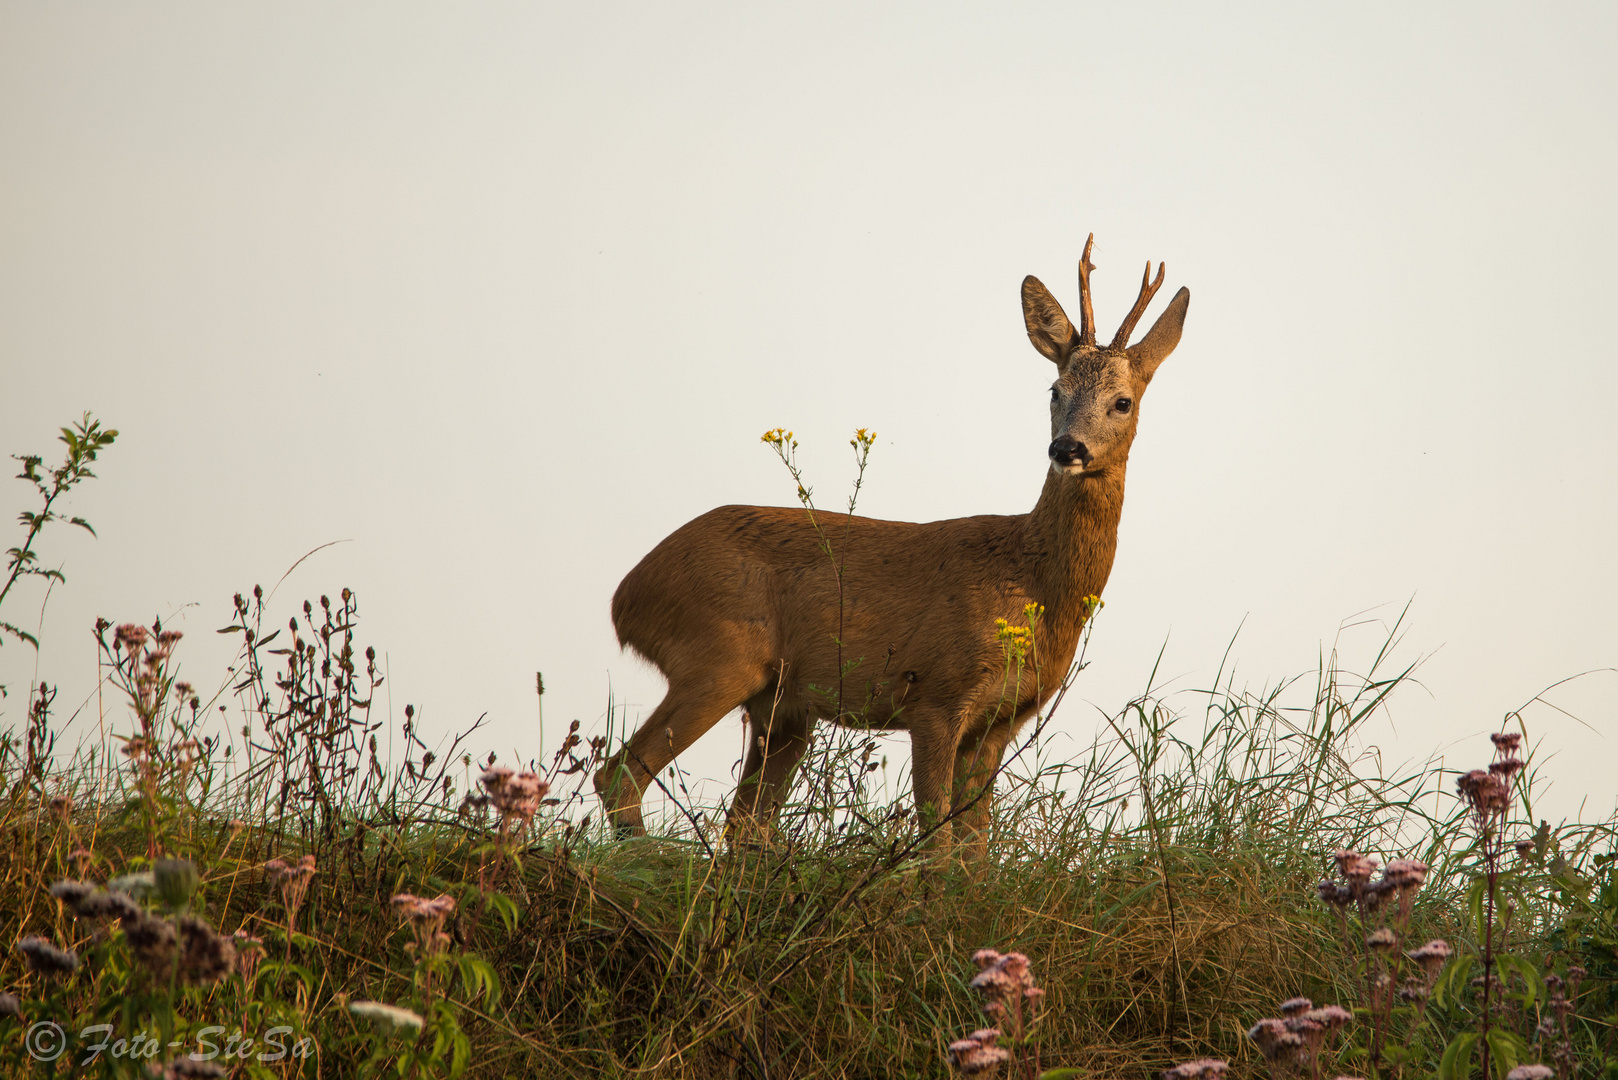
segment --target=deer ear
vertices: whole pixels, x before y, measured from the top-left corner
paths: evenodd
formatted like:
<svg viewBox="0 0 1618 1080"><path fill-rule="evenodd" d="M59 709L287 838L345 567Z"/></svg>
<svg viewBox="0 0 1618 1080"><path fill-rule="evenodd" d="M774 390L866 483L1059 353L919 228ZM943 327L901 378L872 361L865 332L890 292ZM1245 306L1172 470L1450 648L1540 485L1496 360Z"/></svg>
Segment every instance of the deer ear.
<svg viewBox="0 0 1618 1080"><path fill-rule="evenodd" d="M1060 305L1036 277L1027 276L1022 285L1022 301L1027 331L1030 341L1039 352L1060 367L1065 361L1077 335Z"/></svg>
<svg viewBox="0 0 1618 1080"><path fill-rule="evenodd" d="M1176 347L1180 339L1189 302L1189 289L1182 287L1174 296L1165 310L1142 340L1127 350L1132 366L1144 379L1149 380L1156 368Z"/></svg>

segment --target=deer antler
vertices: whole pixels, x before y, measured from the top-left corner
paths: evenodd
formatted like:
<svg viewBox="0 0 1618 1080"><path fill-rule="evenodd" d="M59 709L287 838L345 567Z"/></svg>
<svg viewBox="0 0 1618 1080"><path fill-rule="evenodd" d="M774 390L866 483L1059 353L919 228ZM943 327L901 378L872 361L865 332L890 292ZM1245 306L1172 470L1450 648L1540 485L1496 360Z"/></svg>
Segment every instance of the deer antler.
<svg viewBox="0 0 1618 1080"><path fill-rule="evenodd" d="M1089 275L1095 268L1090 259L1093 243L1093 231L1087 240L1078 269L1081 305L1081 323L1079 339L1080 346L1094 347L1096 343L1095 319L1093 315Z"/></svg>
<svg viewBox="0 0 1618 1080"><path fill-rule="evenodd" d="M1155 282L1151 280L1151 261L1147 260L1139 295L1131 310L1124 320L1109 347L1112 351L1127 347L1130 335L1155 294L1163 283L1166 264L1160 263Z"/></svg>

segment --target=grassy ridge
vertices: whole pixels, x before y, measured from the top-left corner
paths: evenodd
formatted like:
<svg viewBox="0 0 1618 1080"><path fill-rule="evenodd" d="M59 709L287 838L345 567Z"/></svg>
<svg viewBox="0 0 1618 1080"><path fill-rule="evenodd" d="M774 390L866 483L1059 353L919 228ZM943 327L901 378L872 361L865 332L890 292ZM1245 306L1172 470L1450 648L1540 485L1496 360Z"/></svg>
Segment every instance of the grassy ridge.
<svg viewBox="0 0 1618 1080"><path fill-rule="evenodd" d="M987 946L1027 953L1047 994L1038 1031L1044 1060L1106 1076L1142 1076L1189 1057L1219 1056L1259 1073L1245 1029L1293 994L1352 1003L1357 949L1312 894L1334 847L1424 856L1436 869L1417 918L1424 934L1455 937L1468 854L1460 819L1427 817L1438 775L1421 768L1387 779L1342 752L1409 671L1347 674L1328 656L1314 678L1251 696L1226 683L1188 717L1147 696L1121 710L1082 757L1044 762L1033 740L1002 779L990 864L970 868L917 857L909 812L875 801L866 781L872 744L860 733L827 733L811 755L775 846L726 845L716 810L684 804L657 837L618 842L603 833L580 786L606 746L571 737L545 770L560 796L515 843L503 844L488 811L466 801L473 767L464 750L429 749L406 717L403 762L378 757L368 702L379 682L354 645L358 603L348 594L311 604L277 636L256 600L238 599L234 631L243 636L242 676L204 706L159 663L154 687L139 682L150 665L110 642L105 667L130 703L127 722L108 716L109 741L54 760L47 707L35 708L31 728L0 739L5 788L0 932L83 946L99 933L68 916L44 889L62 876L104 881L175 853L203 870L198 909L222 933L241 929L264 940L267 958L252 981L237 977L180 992L172 1009L179 1032L277 1017L315 1038L321 1056L301 1074L349 1075L396 1052L345 1008L359 998L423 1009L422 960L389 901L400 892L456 898L447 956L481 958L498 978L497 998L451 972L428 999L452 1009L470 1076L944 1076L944 1046L983 1022L968 983L973 950ZM15 952L0 969L4 986L79 1021L154 988L110 961L62 983L30 975ZM262 864L312 853L319 869L288 933L287 904ZM1564 909L1529 896L1511 931L1519 945L1547 955ZM182 749L221 703L238 708L248 736L213 742L189 765ZM1610 830L1582 827L1557 840L1572 858L1611 846ZM422 1075L453 1073L455 1048L423 1049ZM131 736L151 740L149 769L120 751ZM50 804L63 794L75 801L66 820ZM16 1065L17 1025L3 1035ZM300 1075L282 1062L263 1075Z"/></svg>
<svg viewBox="0 0 1618 1080"><path fill-rule="evenodd" d="M101 625L99 740L58 748L50 685L29 687L25 722L0 732L0 940L23 943L0 958L0 1068L5 1074L208 1075L180 1057L244 1037L259 1042L213 1059L220 1076L927 1077L947 1075L946 1046L985 1022L972 954L983 947L1026 953L1044 995L1025 1057L1103 1077L1143 1077L1190 1058L1225 1058L1237 1075L1301 1076L1297 1061L1261 1059L1247 1029L1293 995L1363 1007L1387 961L1369 955L1374 908L1330 910L1315 895L1337 848L1418 858L1432 867L1404 941L1440 936L1456 944L1455 978L1401 1011L1400 1043L1374 1059L1352 1025L1340 1050L1315 1056L1308 1069L1458 1080L1476 1069L1468 1031L1492 1032L1497 1079L1518 1061L1555 1060L1561 1076L1618 1077L1618 893L1614 823L1532 827L1533 755L1497 819L1485 823L1430 762L1388 776L1377 758L1355 754L1362 729L1411 676L1391 661L1399 625L1354 675L1327 654L1316 672L1251 694L1221 672L1208 692L1163 700L1149 692L1119 709L1084 752L1056 761L1036 722L1000 777L988 861L965 864L932 850L904 800L887 802L873 782L878 745L862 731L821 727L770 844L729 842L722 807L699 805L675 771L660 784L668 810L652 837L615 841L583 784L613 747L574 728L549 762L531 762L503 802L492 755L474 762L478 728L430 745L409 707L394 732L371 708L382 682L373 651L357 644L358 601L348 590L307 603L283 623L257 590L235 598L229 625L242 653L216 691L200 691L178 676L179 635L159 627ZM0 599L29 576L52 578L31 549L61 496L114 437L87 418L62 434L69 455L53 473L21 458L43 504L10 557ZM143 1051L109 1048L90 1066L78 1033L98 1022ZM45 1020L69 1033L69 1054L43 1065L30 1033ZM1502 978L1482 1005L1463 977L1497 958ZM1571 1004L1536 988L1548 973L1577 986ZM308 1052L266 1060L268 1031ZM1008 647L1008 679L1024 677L1023 653ZM0 622L0 637L31 645L25 632Z"/></svg>

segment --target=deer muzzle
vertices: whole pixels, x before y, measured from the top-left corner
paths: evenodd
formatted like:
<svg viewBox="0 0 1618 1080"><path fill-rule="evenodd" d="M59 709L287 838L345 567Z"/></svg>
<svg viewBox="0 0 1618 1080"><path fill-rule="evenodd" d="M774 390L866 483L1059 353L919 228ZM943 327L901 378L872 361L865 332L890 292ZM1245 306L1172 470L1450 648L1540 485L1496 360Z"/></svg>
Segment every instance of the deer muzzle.
<svg viewBox="0 0 1618 1080"><path fill-rule="evenodd" d="M1048 451L1050 459L1056 464L1065 468L1077 465L1081 467L1089 466L1093 456L1083 442L1064 435L1051 442Z"/></svg>

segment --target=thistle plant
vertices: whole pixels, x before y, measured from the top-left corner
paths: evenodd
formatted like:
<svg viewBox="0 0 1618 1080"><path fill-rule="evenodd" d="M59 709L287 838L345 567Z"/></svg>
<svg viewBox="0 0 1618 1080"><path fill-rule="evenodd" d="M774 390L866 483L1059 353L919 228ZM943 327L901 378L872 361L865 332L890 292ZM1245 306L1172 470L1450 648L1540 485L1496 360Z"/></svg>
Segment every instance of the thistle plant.
<svg viewBox="0 0 1618 1080"><path fill-rule="evenodd" d="M142 1075L139 1062L166 1046L185 1045L218 1016L216 989L240 975L247 986L236 936L223 935L199 911L201 877L188 859L163 858L152 871L126 875L103 884L88 880L62 879L47 888L58 909L62 938L75 944L67 948L31 934L16 943L34 979L28 999L10 994L15 1015L53 1023L72 1031L94 1030L94 1025L119 1022L136 1031L152 1026L159 1037L147 1041L148 1049L124 1059L112 1056L103 1063L111 1076ZM145 1066L150 1075L213 1076L190 1058L177 1058L168 1064Z"/></svg>
<svg viewBox="0 0 1618 1080"><path fill-rule="evenodd" d="M303 905L313 879L317 872L316 857L307 853L291 862L278 858L267 861L262 867L265 879L279 894L281 905L285 914L288 949L296 932L297 915Z"/></svg>
<svg viewBox="0 0 1618 1080"><path fill-rule="evenodd" d="M1588 973L1582 966L1576 964L1569 967L1565 978L1553 972L1544 977L1546 992L1546 1011L1535 1030L1535 1044L1541 1056L1548 1056L1554 1064L1554 1073L1565 1078L1574 1077L1577 1065L1573 1042L1572 1019L1575 1014L1579 984ZM1531 1066L1538 1069L1546 1066Z"/></svg>
<svg viewBox="0 0 1618 1080"><path fill-rule="evenodd" d="M1480 884L1483 889L1482 923L1480 927L1482 972L1475 981L1482 989L1479 1038L1484 1076L1489 1076L1491 1055L1503 1051L1509 1054L1513 1047L1503 1046L1497 1051L1492 1038L1497 1014L1503 1006L1504 984L1497 971L1496 928L1496 907L1505 847L1505 834L1515 779L1525 764L1517 755L1522 736L1514 732L1500 732L1490 735L1496 749L1496 759L1487 769L1472 769L1458 778L1457 787L1470 812L1470 819L1475 832L1476 846L1483 863L1483 875Z"/></svg>
<svg viewBox="0 0 1618 1080"><path fill-rule="evenodd" d="M1507 1021L1509 1011L1532 1009L1538 1002L1542 976L1530 961L1507 950L1501 896L1505 890L1518 891L1518 876L1505 865L1506 850L1515 850L1525 863L1549 836L1509 844L1510 810L1519 797L1518 780L1527 765L1519 756L1523 738L1520 732L1491 733L1496 759L1486 768L1475 768L1460 775L1456 785L1481 870L1467 895L1473 940L1470 953L1459 960L1445 980L1451 997L1459 1001L1465 988L1478 992L1477 1029L1456 1035L1445 1050L1439 1070L1441 1080L1465 1075L1474 1050L1478 1052L1484 1077L1523 1072L1516 1080L1531 1080L1547 1069L1570 1080L1575 1070L1571 1039L1565 1036L1573 1002L1565 993L1567 982L1555 974L1544 980L1550 1011L1535 1035L1543 1053L1547 1036L1555 1039L1548 1048L1557 1067L1521 1064L1533 1048ZM1575 990L1578 978L1575 967L1568 972ZM1507 919L1512 904L1505 904Z"/></svg>
<svg viewBox="0 0 1618 1080"><path fill-rule="evenodd" d="M1360 937L1362 992L1370 1029L1365 1052L1369 1068L1375 1074L1387 1064L1396 1076L1410 1056L1410 1044L1421 1026L1428 1000L1450 948L1444 941L1432 941L1407 956L1404 947L1409 934L1415 896L1427 879L1430 867L1416 859L1394 859L1375 877L1380 861L1353 849L1336 850L1332 857L1341 880L1322 879L1316 889L1321 901L1337 913L1347 948L1354 949L1353 937ZM1397 1004L1411 1007L1403 1043L1391 1050L1390 1038Z"/></svg>
<svg viewBox="0 0 1618 1080"><path fill-rule="evenodd" d="M372 1024L373 1050L362 1071L362 1075L427 1076L459 1077L467 1070L471 1059L471 1042L460 1022L461 1005L451 994L451 977L458 973L468 999L491 1009L498 1001L501 984L492 966L480 958L454 950L454 939L445 926L458 907L456 900L445 893L429 899L402 892L391 898L391 906L399 922L410 930L412 938L403 945L413 964L409 1007L370 1000L349 1002L349 1013Z"/></svg>
<svg viewBox="0 0 1618 1080"><path fill-rule="evenodd" d="M183 636L179 630L166 629L156 620L150 628L133 622L116 626L98 619L96 633L102 663L111 682L122 690L133 714L134 731L126 736L116 736L129 771L131 794L126 807L138 815L147 843L147 858L154 861L161 852L190 841L181 831L193 817L183 812L205 798L214 777L211 756L213 738L198 738L200 700L190 683L177 679L176 649Z"/></svg>
<svg viewBox="0 0 1618 1080"><path fill-rule="evenodd" d="M1429 874L1427 865L1414 859L1392 859L1378 876L1378 860L1353 849L1333 853L1338 877L1319 881L1318 896L1337 916L1347 949L1360 951L1359 972L1368 1033L1364 1045L1351 1050L1373 1077L1395 1076L1437 1057L1436 1080L1459 1080L1470 1075L1475 1056L1483 1077L1543 1080L1553 1075L1572 1080L1577 1068L1573 1031L1579 982L1587 973L1579 964L1542 976L1533 963L1506 948L1512 909L1529 901L1518 872L1507 866L1506 851L1516 851L1521 870L1543 860L1552 845L1550 827L1543 824L1534 838L1508 842L1511 806L1522 797L1516 785L1526 766L1519 754L1523 737L1514 731L1491 734L1496 759L1487 767L1464 771L1457 780L1461 819L1469 831L1478 869L1466 897L1470 933L1461 952L1440 938L1408 949L1414 899ZM1279 1074L1317 1066L1319 1055L1293 1017L1262 1020L1248 1033ZM1440 1006L1449 1024L1468 1007L1468 991L1475 995L1475 1028L1458 1032L1440 1047L1434 1044L1429 1006ZM1558 854L1552 881L1567 895L1578 889L1578 879ZM1515 1020L1540 1009L1532 1045L1515 1029ZM1522 1064L1535 1051L1554 1064Z"/></svg>
<svg viewBox="0 0 1618 1080"><path fill-rule="evenodd" d="M1036 1080L1039 1076L1049 1080L1073 1074L1067 1069L1040 1074L1040 1053L1035 1031L1045 990L1037 986L1028 956L1019 952L1003 953L987 948L974 952L972 959L979 969L968 984L979 995L981 1009L994 1026L978 1030L946 1047L951 1069L962 1075L995 1074L1002 1063L1008 1066L1010 1076Z"/></svg>
<svg viewBox="0 0 1618 1080"><path fill-rule="evenodd" d="M1229 1067L1227 1062L1221 1059L1196 1059L1179 1064L1158 1074L1160 1080L1223 1080Z"/></svg>
<svg viewBox="0 0 1618 1080"><path fill-rule="evenodd" d="M1310 998L1300 996L1283 1001L1278 1008L1282 1016L1260 1019L1247 1033L1270 1067L1271 1075L1275 1080L1307 1074L1313 1080L1322 1080L1322 1059L1330 1052L1335 1033L1351 1022L1352 1014L1338 1005L1330 1005L1317 1008ZM1174 1080L1165 1072L1164 1080Z"/></svg>

